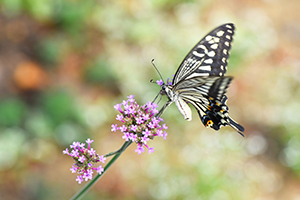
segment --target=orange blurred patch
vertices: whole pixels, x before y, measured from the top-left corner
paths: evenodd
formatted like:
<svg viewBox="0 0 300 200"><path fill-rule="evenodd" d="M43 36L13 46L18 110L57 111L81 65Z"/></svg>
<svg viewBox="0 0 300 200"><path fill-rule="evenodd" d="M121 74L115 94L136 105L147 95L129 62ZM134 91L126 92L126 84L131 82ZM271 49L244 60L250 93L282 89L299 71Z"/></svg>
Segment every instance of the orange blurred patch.
<svg viewBox="0 0 300 200"><path fill-rule="evenodd" d="M20 63L16 68L14 72L13 78L15 83L19 89L24 90L37 90L42 88L46 85L48 77L47 76L46 72L37 64L33 62L27 61Z"/></svg>

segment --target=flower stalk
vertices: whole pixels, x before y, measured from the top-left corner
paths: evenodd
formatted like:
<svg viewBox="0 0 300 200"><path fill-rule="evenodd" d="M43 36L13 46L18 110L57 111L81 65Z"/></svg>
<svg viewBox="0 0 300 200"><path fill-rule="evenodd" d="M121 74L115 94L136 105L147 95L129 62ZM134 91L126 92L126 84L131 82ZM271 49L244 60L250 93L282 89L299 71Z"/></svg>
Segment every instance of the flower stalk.
<svg viewBox="0 0 300 200"><path fill-rule="evenodd" d="M100 174L98 174L89 182L80 190L69 200L77 200L81 199L90 188L99 180L102 176L110 167L119 157L127 148L132 142L130 141L126 141L118 151L113 152L106 155L104 156L107 157L113 155L115 156L108 162L104 168L103 172Z"/></svg>

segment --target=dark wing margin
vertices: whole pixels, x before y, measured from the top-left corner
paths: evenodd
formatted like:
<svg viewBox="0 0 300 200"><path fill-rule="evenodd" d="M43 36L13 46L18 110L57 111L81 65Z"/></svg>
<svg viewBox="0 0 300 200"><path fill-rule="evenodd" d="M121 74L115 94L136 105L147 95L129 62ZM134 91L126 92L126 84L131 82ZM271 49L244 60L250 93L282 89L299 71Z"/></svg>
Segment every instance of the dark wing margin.
<svg viewBox="0 0 300 200"><path fill-rule="evenodd" d="M213 83L209 89L208 94L209 97L212 97L220 101L225 94L233 78L231 77L220 77Z"/></svg>
<svg viewBox="0 0 300 200"><path fill-rule="evenodd" d="M218 27L209 33L195 45L192 49L183 60L176 72L173 81L173 86L180 81L197 76L222 76L226 73L227 65L227 61L229 56L229 52L235 29L234 24L228 23Z"/></svg>
<svg viewBox="0 0 300 200"><path fill-rule="evenodd" d="M231 127L233 127L237 132L243 136L245 136L240 132L244 132L245 131L244 127L239 124L232 119L228 116L228 121ZM228 106L226 104L227 100L228 99L226 95L224 95L221 100L221 103L225 106L226 106L225 109L225 111L226 109L228 113Z"/></svg>

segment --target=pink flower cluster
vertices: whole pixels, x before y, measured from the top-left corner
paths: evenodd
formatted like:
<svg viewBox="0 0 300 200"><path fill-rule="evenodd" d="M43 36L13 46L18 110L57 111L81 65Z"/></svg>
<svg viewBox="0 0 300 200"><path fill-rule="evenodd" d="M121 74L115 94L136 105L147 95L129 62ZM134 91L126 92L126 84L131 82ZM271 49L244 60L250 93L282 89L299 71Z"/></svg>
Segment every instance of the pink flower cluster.
<svg viewBox="0 0 300 200"><path fill-rule="evenodd" d="M123 134L122 138L128 141L132 141L138 144L136 151L139 155L145 151L145 146L148 150L149 154L154 153L154 148L147 145L148 141L156 136L166 138L167 134L166 130L169 128L164 124L160 125L163 119L155 116L158 112L157 108L157 104L151 103L150 101L143 106L139 106L135 100L134 95L130 95L127 100L125 100L121 103L114 106L115 109L121 113L117 115L116 119L123 124L119 126L113 123L111 131L115 132L119 129Z"/></svg>
<svg viewBox="0 0 300 200"><path fill-rule="evenodd" d="M77 177L76 182L77 180L80 185L83 181L83 180L87 181L91 179L92 179L93 174L93 170L97 171L100 175L103 171L104 169L101 164L97 167L95 167L95 164L99 162L105 163L106 157L102 156L104 155L99 156L94 149L90 147L90 144L94 141L89 138L86 141L89 147L85 148L86 143L75 142L74 141L72 145L70 145L71 150L70 151L67 147L64 151L63 149L63 154L66 154L72 157L75 161L75 162L70 170L72 173L76 173L76 171L79 175Z"/></svg>

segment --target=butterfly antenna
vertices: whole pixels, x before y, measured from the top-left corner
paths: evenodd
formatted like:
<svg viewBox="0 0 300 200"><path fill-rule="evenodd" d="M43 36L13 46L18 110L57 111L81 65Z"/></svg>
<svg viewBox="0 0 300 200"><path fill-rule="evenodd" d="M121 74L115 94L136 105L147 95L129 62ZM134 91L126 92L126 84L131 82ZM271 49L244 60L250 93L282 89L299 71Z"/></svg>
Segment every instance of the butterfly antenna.
<svg viewBox="0 0 300 200"><path fill-rule="evenodd" d="M162 77L162 76L157 68L154 63L154 59L153 58L151 62L153 66L158 73L160 77L163 81L165 83L163 78Z"/></svg>

